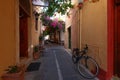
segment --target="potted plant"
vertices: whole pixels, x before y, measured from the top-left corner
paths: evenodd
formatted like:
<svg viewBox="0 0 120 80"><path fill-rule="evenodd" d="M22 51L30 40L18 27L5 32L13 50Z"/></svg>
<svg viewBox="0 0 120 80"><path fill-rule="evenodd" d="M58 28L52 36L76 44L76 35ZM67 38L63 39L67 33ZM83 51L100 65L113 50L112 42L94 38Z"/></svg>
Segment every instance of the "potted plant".
<svg viewBox="0 0 120 80"><path fill-rule="evenodd" d="M6 71L8 71L2 75L2 80L24 80L24 67L20 66L22 67L15 65L11 66L9 66L8 69L4 70Z"/></svg>
<svg viewBox="0 0 120 80"><path fill-rule="evenodd" d="M41 44L43 39L43 35L41 34L39 37L39 44Z"/></svg>
<svg viewBox="0 0 120 80"><path fill-rule="evenodd" d="M39 51L39 47L38 46L34 46L33 51L33 58L36 59L34 60L39 59L40 56Z"/></svg>

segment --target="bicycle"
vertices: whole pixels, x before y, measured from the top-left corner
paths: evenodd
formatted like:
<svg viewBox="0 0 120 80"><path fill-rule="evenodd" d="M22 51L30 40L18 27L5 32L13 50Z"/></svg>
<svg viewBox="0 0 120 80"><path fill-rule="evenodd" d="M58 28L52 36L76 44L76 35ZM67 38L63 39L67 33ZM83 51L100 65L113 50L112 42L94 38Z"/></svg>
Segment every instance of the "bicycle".
<svg viewBox="0 0 120 80"><path fill-rule="evenodd" d="M78 71L82 77L89 79L93 79L94 78L98 75L99 71L99 66L95 60L96 59L94 59L91 57L87 55L86 55L88 50L88 46L87 45L83 48L84 49L80 51L78 48L73 49L72 56L72 60L74 64L77 64L77 67Z"/></svg>

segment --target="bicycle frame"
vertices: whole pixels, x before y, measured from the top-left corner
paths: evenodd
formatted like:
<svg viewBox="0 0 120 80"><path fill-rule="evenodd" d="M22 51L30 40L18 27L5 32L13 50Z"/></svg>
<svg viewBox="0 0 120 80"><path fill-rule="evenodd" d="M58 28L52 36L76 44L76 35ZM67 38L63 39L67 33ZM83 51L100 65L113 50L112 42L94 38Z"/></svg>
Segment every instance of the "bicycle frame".
<svg viewBox="0 0 120 80"><path fill-rule="evenodd" d="M77 64L79 60L84 56L87 58L87 56L85 56L85 54L86 54L88 50L88 46L86 44L86 46L83 50L79 51L78 51L74 54L77 56L76 61ZM75 50L79 50L77 47ZM78 54L81 53L80 55Z"/></svg>

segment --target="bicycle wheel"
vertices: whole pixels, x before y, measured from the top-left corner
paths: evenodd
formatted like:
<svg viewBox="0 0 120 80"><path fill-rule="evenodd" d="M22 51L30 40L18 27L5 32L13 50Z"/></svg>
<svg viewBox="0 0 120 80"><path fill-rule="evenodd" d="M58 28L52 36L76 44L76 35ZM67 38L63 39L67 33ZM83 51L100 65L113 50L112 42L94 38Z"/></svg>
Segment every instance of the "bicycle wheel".
<svg viewBox="0 0 120 80"><path fill-rule="evenodd" d="M78 66L77 64L78 68L78 70L81 76L86 77L84 78L90 79L94 78L98 75L99 69L99 67L96 61L92 58L87 56L83 56L78 62Z"/></svg>
<svg viewBox="0 0 120 80"><path fill-rule="evenodd" d="M74 64L77 63L78 60L79 50L80 49L76 48L74 50L73 48L72 55L72 60Z"/></svg>
<svg viewBox="0 0 120 80"><path fill-rule="evenodd" d="M74 64L77 62L77 56L73 55L72 56L72 60Z"/></svg>

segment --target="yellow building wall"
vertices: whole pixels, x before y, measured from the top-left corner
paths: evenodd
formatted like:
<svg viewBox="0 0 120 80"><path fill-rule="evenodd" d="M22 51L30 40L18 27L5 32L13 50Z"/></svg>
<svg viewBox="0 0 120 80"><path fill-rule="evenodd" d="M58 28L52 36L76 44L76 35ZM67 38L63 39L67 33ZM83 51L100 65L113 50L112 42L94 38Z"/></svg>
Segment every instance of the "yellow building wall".
<svg viewBox="0 0 120 80"><path fill-rule="evenodd" d="M94 3L86 1L83 6L82 10L81 11L81 16L82 16L81 20L80 24L81 22L81 39L82 47L84 46L82 45L88 44L89 48L89 52L88 54L97 60L98 63L102 69L107 70L107 0L99 0L98 2Z"/></svg>
<svg viewBox="0 0 120 80"><path fill-rule="evenodd" d="M35 20L36 22L35 18L35 14L32 14L32 22L31 20L32 26L32 30L31 28L32 35L31 33L32 37L32 45L34 46L39 44L39 37L41 33L41 25L40 14L38 18L38 22L37 26L38 24L37 29L38 27L37 31L35 26L36 26ZM39 13L41 11L40 7L38 10L38 6L34 6L31 8L36 9Z"/></svg>
<svg viewBox="0 0 120 80"><path fill-rule="evenodd" d="M1 74L5 71L3 70L6 69L9 65L14 64L16 63L16 59L15 44L16 41L15 36L15 13L14 9L15 5L14 2L15 4L14 0L0 0L0 46L1 44L0 49L0 76L1 78Z"/></svg>
<svg viewBox="0 0 120 80"><path fill-rule="evenodd" d="M80 21L79 23L80 19L80 15L78 14L80 14L80 10L77 8L78 0L72 0L72 4L74 5L74 8L70 9L69 14L71 15L67 16L66 17L66 21L65 19L66 23L66 27L65 38L65 48L68 48L69 45L68 42L69 44L68 39L69 41L68 36L69 36L68 31L68 29L71 25L71 49L76 48L76 47L80 48Z"/></svg>
<svg viewBox="0 0 120 80"><path fill-rule="evenodd" d="M66 37L65 41L65 45L67 49L68 47L68 34L67 29L71 24L72 28L71 27L72 31L72 48L77 47L83 48L86 45L84 44L88 44L89 48L89 52L88 55L89 55L95 59L96 59L96 60L100 66L100 68L101 68L106 71L107 69L107 0L99 0L99 1L94 3L87 0L83 3L83 6L81 10L80 11L80 21L81 22L76 22L76 18L74 16L73 18L76 9L78 8L76 7L78 3L77 0L72 0L73 3L75 7L73 8L75 9L71 9L70 16L70 18L67 17L66 20L66 26L65 39ZM75 37L75 36L79 36L79 41L75 43L74 41L77 41ZM76 27L78 23L79 23L80 27L76 28ZM78 32L78 28L79 30L81 32ZM74 34L79 33L76 35ZM80 44L79 45L79 46L76 45Z"/></svg>
<svg viewBox="0 0 120 80"><path fill-rule="evenodd" d="M20 46L19 43L19 0L3 0L1 1L0 2L0 27L1 25L0 30L0 46L1 44L0 49L0 80L1 80L1 75L5 72L4 70L10 65L22 63L24 64L28 64L32 58L33 47L31 46L36 45L40 44L39 43L39 39L38 41L39 38L40 32L40 21L39 19L38 26L38 31L35 30L35 26L34 15L32 14L30 15L32 16L28 17L28 58L23 60L20 59L19 46ZM31 13L34 13L32 11L32 3L31 5Z"/></svg>
<svg viewBox="0 0 120 80"><path fill-rule="evenodd" d="M35 29L35 16L33 16L32 21L32 45L34 46L39 44L39 38L40 32L40 28L41 22L40 24L40 19L38 19L38 30Z"/></svg>
<svg viewBox="0 0 120 80"><path fill-rule="evenodd" d="M76 6L72 11L72 19L73 19L71 23L72 23L71 28L71 37L72 35L71 39L72 37L71 42L71 46L72 50L74 48L80 48L80 42L79 44L80 40L80 13L79 15L80 11Z"/></svg>

